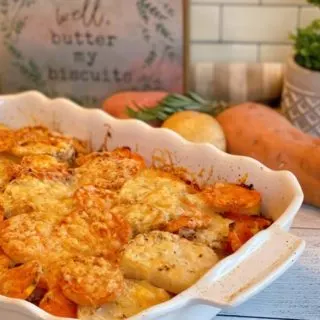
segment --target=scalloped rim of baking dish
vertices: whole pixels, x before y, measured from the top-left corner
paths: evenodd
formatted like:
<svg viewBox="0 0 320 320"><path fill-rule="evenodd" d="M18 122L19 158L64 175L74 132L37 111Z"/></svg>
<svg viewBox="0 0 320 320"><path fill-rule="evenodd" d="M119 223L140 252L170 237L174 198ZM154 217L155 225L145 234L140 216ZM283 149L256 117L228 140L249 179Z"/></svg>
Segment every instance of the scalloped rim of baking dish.
<svg viewBox="0 0 320 320"><path fill-rule="evenodd" d="M278 176L287 181L294 190L294 197L280 217L266 230L261 232L248 241L243 247L233 254L222 260L204 275L196 284L167 302L152 307L129 319L131 320L154 319L188 305L198 304L198 303L210 305L219 309L238 305L263 289L290 267L302 253L305 245L304 241L285 232L290 226L303 201L303 192L295 176L290 171L275 171L268 168L256 160L248 157L228 154L207 143L198 144L187 141L176 133L168 129L162 128L154 128L141 121L132 119L124 120L117 119L98 109L86 109L67 99L63 98L51 99L36 91L29 91L21 93L0 96L0 113L3 103L28 100L29 104L32 99L35 105L44 104L48 109L52 103L57 103L70 114L82 114L82 119L89 125L97 117L117 128L125 127L129 130L140 130L145 134L159 139L164 138L175 144L177 148L185 152L208 153L213 156L236 161L243 161L262 170L261 174ZM242 288L228 300L224 297L217 297L215 291L209 290L208 284L217 283L221 280L232 278L232 272L237 272L237 269L241 270L241 265L252 256L259 253L259 248L271 249L267 245L271 244L275 246L277 241L290 242L291 247L279 254L284 254L278 260L273 262L273 269L269 268L266 274L261 273L259 277L247 286ZM0 296L0 315L2 309L16 310L17 313L27 314L38 319L51 320L63 320L67 318L56 317L49 314L27 301ZM208 297L206 290L214 297Z"/></svg>

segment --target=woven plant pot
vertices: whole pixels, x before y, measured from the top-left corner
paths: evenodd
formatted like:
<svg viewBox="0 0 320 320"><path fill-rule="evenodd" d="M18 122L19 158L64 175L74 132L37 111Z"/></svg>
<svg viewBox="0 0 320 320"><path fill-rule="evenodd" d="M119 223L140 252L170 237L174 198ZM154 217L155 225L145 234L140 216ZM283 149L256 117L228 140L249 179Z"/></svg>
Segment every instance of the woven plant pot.
<svg viewBox="0 0 320 320"><path fill-rule="evenodd" d="M285 69L284 84L282 99L282 111L284 114L292 123L303 131L314 136L320 136L320 72L309 70L298 65L292 56L287 62Z"/></svg>

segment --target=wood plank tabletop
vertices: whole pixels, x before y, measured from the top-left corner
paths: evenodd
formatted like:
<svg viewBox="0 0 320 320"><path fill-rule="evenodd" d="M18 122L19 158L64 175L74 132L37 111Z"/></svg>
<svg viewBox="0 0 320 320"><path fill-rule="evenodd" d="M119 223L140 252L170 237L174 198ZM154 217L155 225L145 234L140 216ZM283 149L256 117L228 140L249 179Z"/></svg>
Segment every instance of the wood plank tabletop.
<svg viewBox="0 0 320 320"><path fill-rule="evenodd" d="M320 320L320 209L304 205L299 212L294 222L291 232L306 240L307 245L304 254L297 263L276 281L262 292L239 307L222 312L215 320Z"/></svg>

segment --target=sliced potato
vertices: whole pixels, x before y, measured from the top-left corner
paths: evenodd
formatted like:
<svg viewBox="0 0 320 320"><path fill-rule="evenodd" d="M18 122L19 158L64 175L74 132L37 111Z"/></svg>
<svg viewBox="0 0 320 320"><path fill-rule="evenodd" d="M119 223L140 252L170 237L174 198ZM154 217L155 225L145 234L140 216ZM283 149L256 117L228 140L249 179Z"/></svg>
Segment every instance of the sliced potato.
<svg viewBox="0 0 320 320"><path fill-rule="evenodd" d="M121 261L121 268L126 278L145 280L156 286L177 294L190 287L210 269L218 261L218 257L213 250L204 245L191 242L176 235L166 232L155 231L148 233L139 235L128 244Z"/></svg>
<svg viewBox="0 0 320 320"><path fill-rule="evenodd" d="M223 249L223 245L224 245L228 238L229 230L232 220L223 217L217 214L212 214L210 224L207 228L197 230L194 235L192 240L196 242L202 243L213 249Z"/></svg>
<svg viewBox="0 0 320 320"><path fill-rule="evenodd" d="M162 230L174 233L183 227L188 227L195 229L206 224L206 216L212 212L211 208L201 196L199 193L195 194L193 188L188 185L172 174L153 169L145 169L136 176L125 183L119 194L119 199L122 204L114 208L114 212L122 215L129 223L132 226L134 234L149 232L153 230Z"/></svg>
<svg viewBox="0 0 320 320"><path fill-rule="evenodd" d="M93 320L97 319L112 320L119 320L126 319L137 314L146 309L166 301L172 297L165 290L158 288L145 281L130 280L126 278L123 292L116 301L104 305L98 309L90 307L80 307L78 311L78 315L80 319L88 319Z"/></svg>

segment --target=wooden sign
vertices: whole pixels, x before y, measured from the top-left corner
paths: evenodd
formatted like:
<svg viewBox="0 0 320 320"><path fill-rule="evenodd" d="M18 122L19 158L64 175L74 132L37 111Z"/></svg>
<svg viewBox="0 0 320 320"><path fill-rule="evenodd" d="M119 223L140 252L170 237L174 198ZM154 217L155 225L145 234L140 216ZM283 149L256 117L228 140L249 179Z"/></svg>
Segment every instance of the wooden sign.
<svg viewBox="0 0 320 320"><path fill-rule="evenodd" d="M186 31L186 20L188 4L186 0L0 0L0 93L10 93L25 90L36 89L52 97L62 96L67 97L87 107L100 107L103 99L115 92L123 90L166 90L170 92L183 92L185 84L187 54Z"/></svg>

